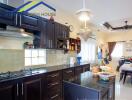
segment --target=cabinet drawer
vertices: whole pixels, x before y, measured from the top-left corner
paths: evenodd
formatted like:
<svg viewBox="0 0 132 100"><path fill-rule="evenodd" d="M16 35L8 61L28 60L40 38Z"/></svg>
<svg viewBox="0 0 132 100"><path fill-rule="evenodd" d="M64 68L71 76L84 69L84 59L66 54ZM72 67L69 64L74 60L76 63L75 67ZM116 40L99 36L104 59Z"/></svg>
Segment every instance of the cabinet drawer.
<svg viewBox="0 0 132 100"><path fill-rule="evenodd" d="M58 84L59 81L60 83L61 79L61 75L62 77L61 72L57 71L58 72L54 72L50 73L46 76L47 84L50 85Z"/></svg>
<svg viewBox="0 0 132 100"><path fill-rule="evenodd" d="M61 93L59 92L54 94L49 94L46 100L61 100Z"/></svg>
<svg viewBox="0 0 132 100"><path fill-rule="evenodd" d="M90 71L90 65L88 64L89 65L84 65L83 68L83 72Z"/></svg>
<svg viewBox="0 0 132 100"><path fill-rule="evenodd" d="M72 68L70 69L63 70L63 79L66 80L72 79L74 76L74 69Z"/></svg>
<svg viewBox="0 0 132 100"><path fill-rule="evenodd" d="M76 67L75 70L75 75L79 75L79 74L83 73L83 68L81 67Z"/></svg>
<svg viewBox="0 0 132 100"><path fill-rule="evenodd" d="M61 81L58 81L54 82L47 84L47 88L50 89L57 88L61 86Z"/></svg>

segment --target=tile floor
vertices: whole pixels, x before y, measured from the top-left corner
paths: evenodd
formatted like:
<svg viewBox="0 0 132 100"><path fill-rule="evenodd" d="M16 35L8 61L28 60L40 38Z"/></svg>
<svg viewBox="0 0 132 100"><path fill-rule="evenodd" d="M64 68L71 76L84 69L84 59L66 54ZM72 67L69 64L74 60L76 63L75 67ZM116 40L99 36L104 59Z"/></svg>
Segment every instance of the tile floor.
<svg viewBox="0 0 132 100"><path fill-rule="evenodd" d="M132 85L130 81L130 77L128 76L124 85L122 81L120 83L119 80L119 74L117 74L116 81L116 89L115 93L116 97L115 95L115 100L132 100Z"/></svg>

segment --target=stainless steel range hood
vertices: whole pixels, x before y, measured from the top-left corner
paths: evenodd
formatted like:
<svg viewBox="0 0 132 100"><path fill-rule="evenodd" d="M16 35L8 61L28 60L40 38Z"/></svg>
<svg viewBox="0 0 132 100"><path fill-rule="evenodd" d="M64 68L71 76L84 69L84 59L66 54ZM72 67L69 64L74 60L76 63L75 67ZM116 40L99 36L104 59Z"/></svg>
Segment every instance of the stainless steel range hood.
<svg viewBox="0 0 132 100"><path fill-rule="evenodd" d="M0 28L0 36L9 37L23 38L33 38L33 33L26 32L24 29L18 28L11 26L6 26L6 28Z"/></svg>

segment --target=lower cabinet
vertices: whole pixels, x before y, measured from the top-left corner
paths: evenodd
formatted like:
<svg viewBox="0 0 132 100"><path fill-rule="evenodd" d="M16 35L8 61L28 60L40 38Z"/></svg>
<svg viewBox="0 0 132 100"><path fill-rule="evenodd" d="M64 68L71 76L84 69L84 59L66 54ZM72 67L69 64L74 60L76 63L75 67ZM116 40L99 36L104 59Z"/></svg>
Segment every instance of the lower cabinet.
<svg viewBox="0 0 132 100"><path fill-rule="evenodd" d="M87 64L82 66L83 68L83 72L90 71L90 64Z"/></svg>
<svg viewBox="0 0 132 100"><path fill-rule="evenodd" d="M6 82L8 81L0 83L0 100L19 100L19 93L17 80L12 80L14 81L10 81Z"/></svg>
<svg viewBox="0 0 132 100"><path fill-rule="evenodd" d="M21 85L21 91L22 99L20 100L41 100L41 78L39 77L30 77L32 78L28 77L30 78L26 78Z"/></svg>
<svg viewBox="0 0 132 100"><path fill-rule="evenodd" d="M63 100L64 96L63 98L63 80L71 80L77 75L81 74L85 69L85 71L90 69L90 66L88 65L84 65L86 66L82 66L74 67L70 68L56 71L45 73L40 75L36 75L28 76L23 78L17 79L15 79L11 81L0 82L0 100Z"/></svg>
<svg viewBox="0 0 132 100"><path fill-rule="evenodd" d="M62 72L60 71L54 71L56 72L47 73L45 83L46 81L45 86L46 91L48 91L45 96L46 99L44 100L62 100Z"/></svg>
<svg viewBox="0 0 132 100"><path fill-rule="evenodd" d="M63 72L63 80L72 80L74 77L74 68L67 68L69 69L64 69Z"/></svg>
<svg viewBox="0 0 132 100"><path fill-rule="evenodd" d="M26 77L25 79L15 80L3 83L0 83L0 100L41 100L41 78L34 76L30 77Z"/></svg>
<svg viewBox="0 0 132 100"><path fill-rule="evenodd" d="M83 73L83 67L78 66L78 67L75 68L75 75L81 75L79 74Z"/></svg>

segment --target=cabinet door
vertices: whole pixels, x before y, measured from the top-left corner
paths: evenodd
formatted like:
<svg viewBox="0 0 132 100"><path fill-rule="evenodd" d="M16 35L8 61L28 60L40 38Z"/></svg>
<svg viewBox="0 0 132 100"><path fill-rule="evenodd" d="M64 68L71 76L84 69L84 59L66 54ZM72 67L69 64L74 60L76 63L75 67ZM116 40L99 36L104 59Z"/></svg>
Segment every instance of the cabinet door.
<svg viewBox="0 0 132 100"><path fill-rule="evenodd" d="M20 27L28 29L35 30L39 31L40 29L40 28L39 24L40 26L39 17L27 14L22 14L24 13L20 14L19 18L20 16Z"/></svg>
<svg viewBox="0 0 132 100"><path fill-rule="evenodd" d="M19 93L18 84L14 81L10 82L0 83L0 100L19 100Z"/></svg>
<svg viewBox="0 0 132 100"><path fill-rule="evenodd" d="M83 69L80 65L79 67L75 67L75 75L81 75L79 74L83 73Z"/></svg>
<svg viewBox="0 0 132 100"><path fill-rule="evenodd" d="M26 79L26 81L25 81L21 84L22 90L21 88L22 100L41 100L41 79L40 78L36 78L34 79Z"/></svg>
<svg viewBox="0 0 132 100"><path fill-rule="evenodd" d="M86 64L88 65L83 65L83 72L90 71L90 64Z"/></svg>
<svg viewBox="0 0 132 100"><path fill-rule="evenodd" d="M55 33L54 35L55 31L54 28L55 30L54 23L55 22L48 21L47 28L47 32L46 37L47 35L46 39L47 37L47 44L46 42L47 48L48 49L54 49L55 47Z"/></svg>
<svg viewBox="0 0 132 100"><path fill-rule="evenodd" d="M63 79L66 80L72 80L74 77L74 68L71 68L63 70Z"/></svg>
<svg viewBox="0 0 132 100"><path fill-rule="evenodd" d="M16 21L15 23L16 19L16 17L14 12L13 11L12 12L13 8L7 5L3 4L0 3L0 23L10 25L15 25Z"/></svg>
<svg viewBox="0 0 132 100"><path fill-rule="evenodd" d="M46 42L47 37L46 39L47 33L47 26L48 20L46 19L42 19L41 22L41 29L40 42L40 47L42 48L46 48L47 43L46 45L47 40Z"/></svg>
<svg viewBox="0 0 132 100"><path fill-rule="evenodd" d="M46 93L46 100L62 100L62 75L61 71L55 71L57 72L52 72L47 74L46 77L46 86L45 84L46 88L46 91L48 91L48 93Z"/></svg>
<svg viewBox="0 0 132 100"><path fill-rule="evenodd" d="M68 26L65 26L65 31L64 38L69 38L69 36L70 30Z"/></svg>
<svg viewBox="0 0 132 100"><path fill-rule="evenodd" d="M61 25L61 34L62 38L66 39L69 38L69 28L67 26L63 25Z"/></svg>

